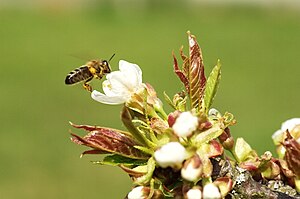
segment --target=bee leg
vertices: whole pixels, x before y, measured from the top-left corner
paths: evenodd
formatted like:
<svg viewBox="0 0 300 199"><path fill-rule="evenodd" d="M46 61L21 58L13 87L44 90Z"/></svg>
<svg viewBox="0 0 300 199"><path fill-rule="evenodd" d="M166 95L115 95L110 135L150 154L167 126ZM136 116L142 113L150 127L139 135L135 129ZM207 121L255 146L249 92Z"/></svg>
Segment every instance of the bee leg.
<svg viewBox="0 0 300 199"><path fill-rule="evenodd" d="M90 82L88 81L91 81L93 77L85 81L83 85L84 89L90 92L92 92L92 89L91 85L87 84Z"/></svg>
<svg viewBox="0 0 300 199"><path fill-rule="evenodd" d="M84 83L83 88L84 86L84 89L90 92L92 92L92 88L88 83Z"/></svg>

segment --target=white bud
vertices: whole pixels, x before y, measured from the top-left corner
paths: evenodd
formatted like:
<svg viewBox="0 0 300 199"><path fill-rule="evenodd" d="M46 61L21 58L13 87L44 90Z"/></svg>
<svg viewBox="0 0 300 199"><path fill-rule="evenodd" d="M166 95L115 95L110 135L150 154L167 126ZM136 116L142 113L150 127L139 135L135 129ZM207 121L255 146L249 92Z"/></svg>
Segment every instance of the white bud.
<svg viewBox="0 0 300 199"><path fill-rule="evenodd" d="M219 199L221 198L221 194L217 186L212 183L205 185L203 189L203 198L206 199Z"/></svg>
<svg viewBox="0 0 300 199"><path fill-rule="evenodd" d="M203 171L202 163L198 155L196 155L189 159L190 160L185 161L183 168L181 170L181 174L182 178L188 181L195 182L196 182L201 179L201 175Z"/></svg>
<svg viewBox="0 0 300 199"><path fill-rule="evenodd" d="M187 194L187 199L201 199L202 197L202 193L200 189L196 187L195 187L191 189L187 192L186 196Z"/></svg>
<svg viewBox="0 0 300 199"><path fill-rule="evenodd" d="M195 116L190 112L184 112L179 115L174 124L172 127L176 135L177 135L180 137L184 137L188 136L192 134L192 132L196 130L198 126L198 118Z"/></svg>
<svg viewBox="0 0 300 199"><path fill-rule="evenodd" d="M155 151L154 156L155 159L159 166L160 166L163 168L165 168L169 166L173 168L177 168L177 169L181 168L183 162L187 156L187 154L186 150L180 143L176 142L171 142L162 146L162 147Z"/></svg>
<svg viewBox="0 0 300 199"><path fill-rule="evenodd" d="M133 188L128 194L128 199L143 199L147 197L144 195L143 188L145 187L141 186L140 186Z"/></svg>

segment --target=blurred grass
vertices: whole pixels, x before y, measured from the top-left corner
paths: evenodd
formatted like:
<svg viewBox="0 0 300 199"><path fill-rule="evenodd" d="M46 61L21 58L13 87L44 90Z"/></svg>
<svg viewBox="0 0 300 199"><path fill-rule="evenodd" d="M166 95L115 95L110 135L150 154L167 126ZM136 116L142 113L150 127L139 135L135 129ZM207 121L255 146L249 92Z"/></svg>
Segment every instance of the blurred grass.
<svg viewBox="0 0 300 199"><path fill-rule="evenodd" d="M235 137L242 136L260 153L266 150L275 151L270 137L286 118L299 117L300 81L299 75L300 15L287 9L266 9L255 7L209 7L175 5L171 3L158 6L156 4L129 8L114 7L110 4L96 6L92 9L80 11L66 11L59 9L29 10L2 9L0 13L0 63L1 67L0 80L1 128L0 151L1 155L0 174L0 198L10 199L15 198L123 198L131 186L130 180L119 168L101 167L93 165L88 160L97 160L96 156L79 159L79 154L85 149L70 143L69 138L69 121L82 124L95 124L117 128L123 128L119 119L120 106L103 105L93 101L80 85L70 87L64 86L64 78L67 73L91 58L108 58L115 52L116 56L111 62L113 69L117 69L118 60L123 59L139 64L143 71L143 81L151 83L161 98L164 90L171 95L183 88L172 71L172 49L177 55L181 44L187 49L187 29L196 35L203 51L207 75L219 57L223 65L221 86L213 106L222 112L231 111L236 117L238 124L231 129ZM92 83L100 89L99 80Z"/></svg>

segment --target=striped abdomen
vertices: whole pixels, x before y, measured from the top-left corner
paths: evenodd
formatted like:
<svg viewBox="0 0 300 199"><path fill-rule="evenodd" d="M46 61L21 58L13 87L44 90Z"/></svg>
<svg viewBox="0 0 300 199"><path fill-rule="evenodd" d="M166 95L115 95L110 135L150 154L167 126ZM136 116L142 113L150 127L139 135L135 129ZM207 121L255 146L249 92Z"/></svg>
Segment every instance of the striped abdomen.
<svg viewBox="0 0 300 199"><path fill-rule="evenodd" d="M92 78L93 78L93 74L90 71L88 67L89 66L81 66L81 67L74 70L68 74L65 80L65 84L74 84L79 82L88 80Z"/></svg>

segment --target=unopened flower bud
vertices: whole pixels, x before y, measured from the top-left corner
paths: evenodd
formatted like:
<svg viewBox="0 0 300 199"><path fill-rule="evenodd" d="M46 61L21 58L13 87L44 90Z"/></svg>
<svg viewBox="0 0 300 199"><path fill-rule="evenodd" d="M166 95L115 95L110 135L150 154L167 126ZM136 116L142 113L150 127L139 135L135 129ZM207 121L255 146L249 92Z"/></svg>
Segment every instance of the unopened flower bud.
<svg viewBox="0 0 300 199"><path fill-rule="evenodd" d="M174 124L172 127L174 131L175 134L180 137L185 137L189 136L197 129L198 125L198 118L190 113L192 112L184 112L179 115Z"/></svg>
<svg viewBox="0 0 300 199"><path fill-rule="evenodd" d="M178 142L171 142L162 146L162 147L155 151L154 156L155 159L159 166L160 166L163 168L165 168L169 166L176 169L180 169L182 165L182 163L185 159L187 157L187 153L185 148Z"/></svg>
<svg viewBox="0 0 300 199"><path fill-rule="evenodd" d="M181 174L182 178L188 181L195 182L196 182L199 180L200 180L202 172L203 172L203 165L201 161L201 160L198 155L194 155L194 156L187 160L185 162L182 169L181 170Z"/></svg>
<svg viewBox="0 0 300 199"><path fill-rule="evenodd" d="M169 127L172 127L174 124L177 118L180 114L181 112L176 110L176 111L173 112L168 115L168 121Z"/></svg>
<svg viewBox="0 0 300 199"><path fill-rule="evenodd" d="M234 139L231 135L230 133L230 129L227 127L219 137L218 137L220 142L225 149L230 150L234 147Z"/></svg>
<svg viewBox="0 0 300 199"><path fill-rule="evenodd" d="M149 193L150 195L151 190L149 187L139 186L137 187L136 187L129 192L127 196L128 199L144 199L149 198ZM151 194L151 199L160 199L164 198L162 192L159 190L154 190L153 194Z"/></svg>
<svg viewBox="0 0 300 199"><path fill-rule="evenodd" d="M147 195L147 193L145 193L144 186L139 186L134 188L133 188L128 194L127 198L130 199L143 199L147 198L148 194L149 194L149 191Z"/></svg>
<svg viewBox="0 0 300 199"><path fill-rule="evenodd" d="M218 188L215 184L211 183L206 185L205 185L203 189L203 198L206 199L220 199L222 197L220 192Z"/></svg>
<svg viewBox="0 0 300 199"><path fill-rule="evenodd" d="M189 199L201 199L202 197L202 190L201 192L200 187L193 187L192 189L188 190L188 192L186 194L186 198Z"/></svg>

